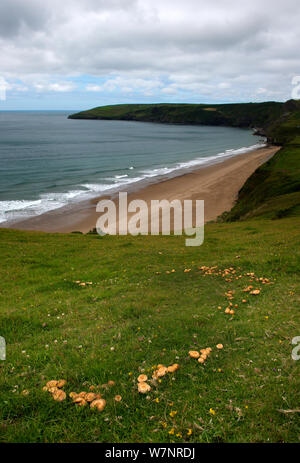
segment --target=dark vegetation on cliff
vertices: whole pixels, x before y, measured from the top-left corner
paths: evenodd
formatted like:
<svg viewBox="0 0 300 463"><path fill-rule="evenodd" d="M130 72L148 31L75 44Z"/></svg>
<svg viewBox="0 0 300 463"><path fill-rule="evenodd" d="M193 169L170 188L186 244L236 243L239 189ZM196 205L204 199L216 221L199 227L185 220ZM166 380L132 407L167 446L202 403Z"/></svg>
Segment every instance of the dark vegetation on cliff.
<svg viewBox="0 0 300 463"><path fill-rule="evenodd" d="M261 127L274 121L283 116L286 111L285 104L276 102L267 102L265 103L231 104L217 105L191 104L129 104L98 107L68 116L72 119L128 120L150 122L182 124L217 125L240 127Z"/></svg>

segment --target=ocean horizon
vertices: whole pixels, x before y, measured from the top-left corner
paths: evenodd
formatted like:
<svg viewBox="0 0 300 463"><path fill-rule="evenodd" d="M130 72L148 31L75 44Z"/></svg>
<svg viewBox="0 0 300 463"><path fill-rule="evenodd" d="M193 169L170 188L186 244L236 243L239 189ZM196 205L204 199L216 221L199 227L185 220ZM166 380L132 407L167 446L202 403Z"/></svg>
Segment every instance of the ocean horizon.
<svg viewBox="0 0 300 463"><path fill-rule="evenodd" d="M80 201L125 189L129 192L146 184L157 182L166 177L172 177L186 173L196 168L215 163L232 156L240 155L264 146L263 140L254 137L252 130L227 127L162 124L129 121L85 120L71 120L67 118L71 111L54 110L36 111L0 111L0 223L22 220Z"/></svg>

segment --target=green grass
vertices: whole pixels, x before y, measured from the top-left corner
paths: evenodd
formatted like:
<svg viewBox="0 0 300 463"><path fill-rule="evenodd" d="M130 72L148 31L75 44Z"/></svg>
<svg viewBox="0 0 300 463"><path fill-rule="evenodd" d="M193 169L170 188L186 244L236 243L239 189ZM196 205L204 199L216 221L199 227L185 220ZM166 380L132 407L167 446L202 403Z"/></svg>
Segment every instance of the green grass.
<svg viewBox="0 0 300 463"><path fill-rule="evenodd" d="M205 227L205 243L199 248L185 248L183 237L102 237L76 234L62 235L0 230L1 265L0 316L0 335L7 339L7 360L0 362L0 441L12 442L298 442L300 433L299 414L278 411L299 409L299 363L291 359L291 339L300 334L299 297L299 217L289 217L278 220L253 220L246 222L211 224ZM102 413L74 406L69 398L59 404L41 389L49 379L67 379L66 392L87 390L90 385L101 385L113 379L116 386L103 392L108 405ZM178 362L181 368L172 376L165 377L149 394L149 398L136 392L136 379L143 368L151 377L151 368L159 363L168 364ZM205 275L200 266L217 266L219 270L231 267L243 278L228 280L217 274ZM250 284L262 289L259 296L251 296L241 290L249 285L249 271L271 280L270 286L255 281ZM188 350L213 347L212 355L203 367L188 357ZM235 290L233 303L239 305L233 317L223 314L228 302L224 292L229 290ZM91 286L79 287L75 280L94 282ZM113 399L115 394L122 394L123 401L116 403ZM225 349L218 351L214 346L221 342ZM29 390L28 396L21 395L23 390ZM168 414L172 411L178 411L173 418ZM245 296L248 303L240 303Z"/></svg>
<svg viewBox="0 0 300 463"><path fill-rule="evenodd" d="M251 175L242 188L239 193L238 201L231 211L223 216L226 221L230 221L258 217L270 218L274 219L291 215L299 215L300 203L300 111L291 114L284 122L280 121L270 129L269 135L277 142L283 146L270 161L265 163L260 167Z"/></svg>

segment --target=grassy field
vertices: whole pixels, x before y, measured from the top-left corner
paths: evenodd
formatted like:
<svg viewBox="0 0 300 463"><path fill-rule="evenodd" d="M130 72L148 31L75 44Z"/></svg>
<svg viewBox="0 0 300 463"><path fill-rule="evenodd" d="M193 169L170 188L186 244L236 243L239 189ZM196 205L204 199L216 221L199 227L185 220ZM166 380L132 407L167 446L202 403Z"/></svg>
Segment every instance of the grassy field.
<svg viewBox="0 0 300 463"><path fill-rule="evenodd" d="M205 229L205 243L199 248L185 248L183 237L116 237L74 234L60 235L0 230L1 265L0 316L0 335L5 337L7 344L7 360L0 362L0 441L9 442L300 442L299 403L299 362L291 360L292 338L300 335L299 295L299 217L288 217L275 220L254 220L232 223L208 224ZM88 391L91 385L108 401L103 412L74 405L68 395L72 391ZM137 392L137 377L143 372L150 377L158 364L169 365L176 362L181 367L174 373L170 373L151 384L152 390L144 395ZM66 379L67 400L56 402L49 393L41 390L48 380ZM211 347L212 352L203 366L189 357L188 351ZM250 285L261 292L256 296L242 290ZM234 316L223 312L231 303L235 311ZM115 381L115 386L106 387L109 380ZM122 395L122 401L113 400L116 395ZM84 286L74 281L93 283ZM215 348L221 342L223 349Z"/></svg>

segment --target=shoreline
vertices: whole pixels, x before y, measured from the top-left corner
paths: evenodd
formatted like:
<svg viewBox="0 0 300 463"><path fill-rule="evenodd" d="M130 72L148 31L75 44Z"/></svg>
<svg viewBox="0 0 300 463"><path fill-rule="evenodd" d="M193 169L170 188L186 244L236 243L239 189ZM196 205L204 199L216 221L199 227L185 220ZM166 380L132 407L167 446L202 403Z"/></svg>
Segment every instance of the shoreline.
<svg viewBox="0 0 300 463"><path fill-rule="evenodd" d="M233 206L239 191L249 177L258 167L269 159L281 148L272 145L249 152L233 156L220 162L198 168L181 175L170 178L162 178L160 182L150 184L135 190L128 194L128 202L137 199L145 200L149 205L151 200L160 200L165 199L169 201L174 199L185 200L205 199L205 222L214 220L224 212L230 210ZM69 233L75 231L86 233L96 227L96 222L100 214L95 211L96 205L100 199L116 197L116 193L109 195L102 195L92 199L78 202L66 207L52 210L41 215L5 225L0 224L0 228L7 228L23 230L31 230L55 233Z"/></svg>

